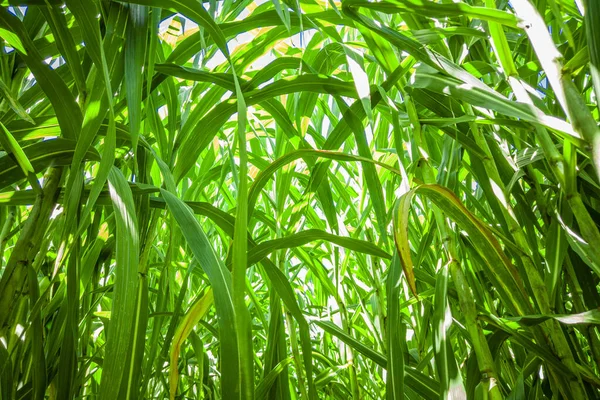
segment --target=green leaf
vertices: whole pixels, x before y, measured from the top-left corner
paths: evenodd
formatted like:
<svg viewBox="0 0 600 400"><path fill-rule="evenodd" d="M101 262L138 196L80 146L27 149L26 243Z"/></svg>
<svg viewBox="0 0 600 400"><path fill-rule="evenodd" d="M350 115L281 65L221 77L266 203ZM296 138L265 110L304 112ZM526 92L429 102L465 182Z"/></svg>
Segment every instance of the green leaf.
<svg viewBox="0 0 600 400"><path fill-rule="evenodd" d="M466 394L461 373L459 369L451 343L450 332L450 328L453 322L449 303L448 302L448 290L449 270L447 266L444 266L437 275L434 302L434 313L432 322L434 329L433 336L436 366L441 383L443 393L442 396L450 398L465 398Z"/></svg>
<svg viewBox="0 0 600 400"><path fill-rule="evenodd" d="M509 320L517 322L523 325L537 325L549 319L554 319L566 325L582 325L591 324L596 325L600 324L600 308L575 314L559 315L530 315L506 318Z"/></svg>
<svg viewBox="0 0 600 400"><path fill-rule="evenodd" d="M17 97L12 94L10 88L0 78L0 91L5 99L7 99L11 107L16 114L21 118L31 124L35 126L35 122L20 103Z"/></svg>
<svg viewBox="0 0 600 400"><path fill-rule="evenodd" d="M404 361L406 334L406 326L403 324L399 307L400 303L401 285L401 268L398 256L393 256L390 266L390 270L387 281L387 291L388 295L387 308L388 324L386 328L386 343L388 351L387 364L386 399L404 399L405 365Z"/></svg>
<svg viewBox="0 0 600 400"><path fill-rule="evenodd" d="M125 42L125 54L124 58L125 64L125 73L124 77L127 94L128 113L132 147L135 154L137 151L138 137L140 132L142 107L142 88L144 79L143 69L145 61L146 53L148 18L149 11L148 7L136 5L130 5L129 10L129 21L127 25L127 39Z"/></svg>
<svg viewBox="0 0 600 400"><path fill-rule="evenodd" d="M0 126L2 129L0 135L0 143L6 151L13 155L23 174L26 176L33 188L37 193L41 193L41 187L36 177L34 168L24 151L12 135L1 122Z"/></svg>
<svg viewBox="0 0 600 400"><path fill-rule="evenodd" d="M17 35L9 30L2 28L0 28L0 37L5 40L8 44L8 45L12 47L18 51L26 55L28 53L27 52L21 41Z"/></svg>
<svg viewBox="0 0 600 400"><path fill-rule="evenodd" d="M194 256L208 276L213 290L214 299L221 335L221 344L220 348L222 393L224 398L240 398L242 385L239 374L241 361L236 336L226 332L234 332L235 323L234 308L231 285L231 274L217 257L205 234L189 208L174 195L164 190L160 191L169 209L173 215Z"/></svg>
<svg viewBox="0 0 600 400"><path fill-rule="evenodd" d="M382 12L392 14L402 12L420 13L432 17L441 17L446 18L452 16L458 16L465 15L474 18L497 22L512 27L516 27L518 20L513 14L491 8L472 6L463 2L445 3L441 3L425 0L387 0L374 3L363 0L351 0L345 2L344 7L360 7L373 9Z"/></svg>
<svg viewBox="0 0 600 400"><path fill-rule="evenodd" d="M260 261L269 254L274 251L280 249L298 247L314 241L324 240L348 249L386 259L391 259L390 255L375 245L369 242L351 238L334 235L317 229L312 229L302 232L298 232L284 238L262 242L248 251L248 264L250 265Z"/></svg>
<svg viewBox="0 0 600 400"><path fill-rule="evenodd" d="M129 338L133 331L132 321L134 317L138 282L139 236L134 203L131 191L122 173L114 167L110 172L108 178L110 195L112 200L116 224L116 260L111 315L111 321L108 327L106 343L106 354L104 360L99 394L101 399L116 399L125 368L124 361L128 359L132 351Z"/></svg>
<svg viewBox="0 0 600 400"><path fill-rule="evenodd" d="M24 155L29 161L35 174L40 172L51 166L63 166L70 165L75 151L76 142L70 140L58 138L35 143L22 148ZM8 154L0 157L0 188L4 188L18 182L26 177L22 169L12 156ZM85 159L90 160L99 161L100 157L96 151L93 149L84 154Z"/></svg>

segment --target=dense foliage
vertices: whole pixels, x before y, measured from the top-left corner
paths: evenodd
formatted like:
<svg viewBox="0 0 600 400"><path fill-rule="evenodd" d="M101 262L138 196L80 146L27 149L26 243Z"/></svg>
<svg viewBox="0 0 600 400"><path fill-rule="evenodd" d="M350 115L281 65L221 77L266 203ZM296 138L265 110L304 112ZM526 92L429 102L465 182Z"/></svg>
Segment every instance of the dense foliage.
<svg viewBox="0 0 600 400"><path fill-rule="evenodd" d="M573 399L600 398L600 129L600 2L596 0L238 0L2 0L0 8L0 305L0 399L302 399Z"/></svg>

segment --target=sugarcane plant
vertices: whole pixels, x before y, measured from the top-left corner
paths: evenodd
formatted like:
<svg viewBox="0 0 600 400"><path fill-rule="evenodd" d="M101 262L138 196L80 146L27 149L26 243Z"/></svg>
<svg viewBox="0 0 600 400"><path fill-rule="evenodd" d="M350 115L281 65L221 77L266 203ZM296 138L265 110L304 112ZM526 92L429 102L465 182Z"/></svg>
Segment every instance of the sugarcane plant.
<svg viewBox="0 0 600 400"><path fill-rule="evenodd" d="M0 399L276 399L595 399L600 393L600 1L589 0L0 0Z"/></svg>

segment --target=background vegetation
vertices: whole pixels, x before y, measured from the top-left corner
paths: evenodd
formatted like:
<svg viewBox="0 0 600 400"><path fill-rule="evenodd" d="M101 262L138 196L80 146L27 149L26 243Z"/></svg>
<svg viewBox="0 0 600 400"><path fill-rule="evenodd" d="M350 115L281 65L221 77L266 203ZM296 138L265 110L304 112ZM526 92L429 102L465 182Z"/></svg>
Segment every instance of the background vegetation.
<svg viewBox="0 0 600 400"><path fill-rule="evenodd" d="M600 397L600 232L600 142L598 97L600 93L600 3L596 0L274 0L265 2L220 0L2 0L0 10L0 221L0 399L115 399L119 398L258 399L579 399Z"/></svg>

